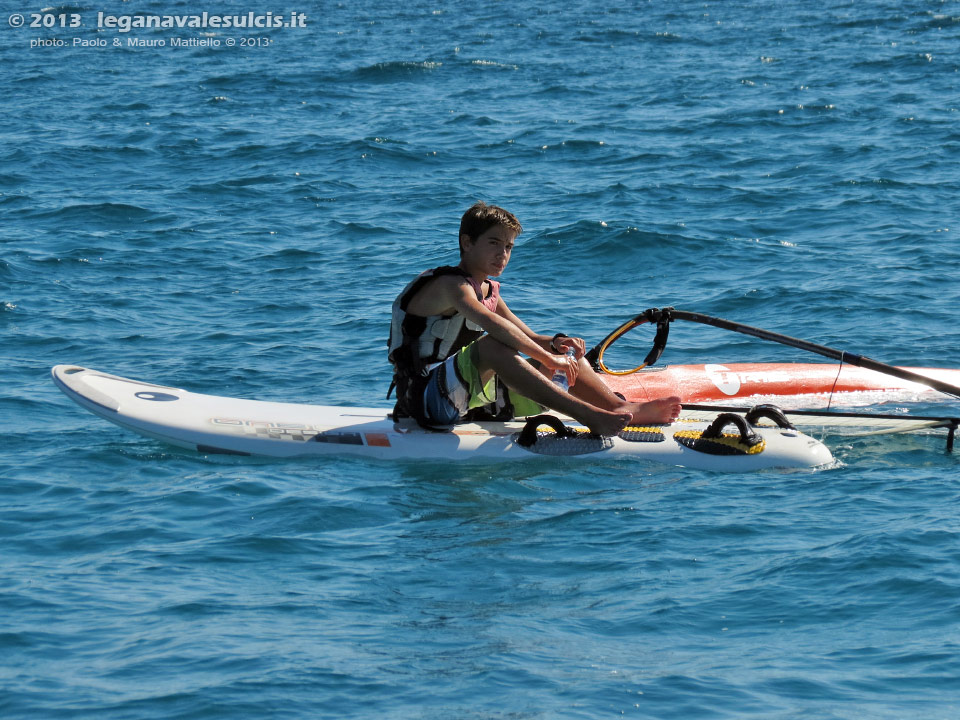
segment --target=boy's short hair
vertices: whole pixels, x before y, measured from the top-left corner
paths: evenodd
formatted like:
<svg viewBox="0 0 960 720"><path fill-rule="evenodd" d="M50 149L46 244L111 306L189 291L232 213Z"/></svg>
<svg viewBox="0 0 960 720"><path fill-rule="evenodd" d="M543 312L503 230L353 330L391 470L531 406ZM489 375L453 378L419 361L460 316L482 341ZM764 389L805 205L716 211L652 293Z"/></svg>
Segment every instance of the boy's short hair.
<svg viewBox="0 0 960 720"><path fill-rule="evenodd" d="M493 226L502 225L515 231L518 236L522 231L522 226L513 214L495 205L487 205L482 201L478 201L465 212L461 220L459 236L466 235L473 241ZM460 248L462 254L463 246L461 241Z"/></svg>

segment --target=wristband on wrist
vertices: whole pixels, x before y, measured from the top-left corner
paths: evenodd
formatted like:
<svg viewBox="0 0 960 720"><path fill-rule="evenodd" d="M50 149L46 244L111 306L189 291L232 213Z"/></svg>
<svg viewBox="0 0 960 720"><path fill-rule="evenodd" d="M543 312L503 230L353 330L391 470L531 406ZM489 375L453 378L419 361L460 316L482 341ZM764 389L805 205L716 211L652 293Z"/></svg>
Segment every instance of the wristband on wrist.
<svg viewBox="0 0 960 720"><path fill-rule="evenodd" d="M560 338L565 338L570 337L563 333L556 333L553 337L550 342L550 348L554 354L562 354L562 351L558 350L556 345L556 341Z"/></svg>

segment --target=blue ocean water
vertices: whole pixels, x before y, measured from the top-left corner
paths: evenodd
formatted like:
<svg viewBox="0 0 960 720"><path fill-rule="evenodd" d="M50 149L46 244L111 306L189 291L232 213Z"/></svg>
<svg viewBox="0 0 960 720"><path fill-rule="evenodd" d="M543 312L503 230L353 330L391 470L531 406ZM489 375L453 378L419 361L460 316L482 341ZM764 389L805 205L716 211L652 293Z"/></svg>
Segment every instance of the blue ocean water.
<svg viewBox="0 0 960 720"><path fill-rule="evenodd" d="M266 6L106 0L49 9L82 27L28 27L38 9L4 5L0 131L0 356L7 371L0 398L0 712L2 718L954 718L960 715L960 471L934 437L829 439L842 466L817 473L725 475L625 462L437 465L331 460L273 461L202 456L129 435L74 406L48 380L52 364L73 363L201 392L328 404L380 404L390 381L384 353L390 301L415 272L455 259L459 214L477 199L505 205L525 224L502 288L511 308L538 330L574 332L594 342L640 309L669 305L709 313L902 364L956 367L960 200L960 3L919 1L583 3L364 2ZM97 14L191 14L305 12L307 26L269 30L96 28ZM664 362L811 359L744 337L691 326L674 329ZM175 47L173 38L202 38L220 46ZM957 413L950 399L913 409Z"/></svg>

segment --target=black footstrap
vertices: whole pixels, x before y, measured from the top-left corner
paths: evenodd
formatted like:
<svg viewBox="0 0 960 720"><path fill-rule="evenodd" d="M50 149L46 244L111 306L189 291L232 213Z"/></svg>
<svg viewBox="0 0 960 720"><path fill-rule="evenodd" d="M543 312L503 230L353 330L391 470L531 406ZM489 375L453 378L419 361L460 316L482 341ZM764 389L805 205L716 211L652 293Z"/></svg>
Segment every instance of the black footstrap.
<svg viewBox="0 0 960 720"><path fill-rule="evenodd" d="M552 415L546 414L542 414L528 419L517 440L517 444L523 447L529 448L535 444L537 440L537 430L539 426L546 425L550 427L556 432L558 437L570 437L576 435L576 431L569 428L558 418Z"/></svg>
<svg viewBox="0 0 960 720"><path fill-rule="evenodd" d="M741 442L748 447L754 447L763 442L763 438L753 430L751 426L743 416L732 413L721 413L701 435L702 439L714 439L722 437L722 430L729 425L733 425L739 430Z"/></svg>
<svg viewBox="0 0 960 720"><path fill-rule="evenodd" d="M614 444L614 438L600 436L583 429L567 427L557 418L551 415L543 414L529 419L522 431L514 437L517 445L532 453L549 456L572 456L589 454L609 450ZM549 430L540 430L540 426L548 426Z"/></svg>
<svg viewBox="0 0 960 720"><path fill-rule="evenodd" d="M760 418L766 418L772 420L780 429L795 430L797 429L786 417L782 409L775 405L771 404L762 404L753 407L746 413L745 417L747 422L755 426Z"/></svg>

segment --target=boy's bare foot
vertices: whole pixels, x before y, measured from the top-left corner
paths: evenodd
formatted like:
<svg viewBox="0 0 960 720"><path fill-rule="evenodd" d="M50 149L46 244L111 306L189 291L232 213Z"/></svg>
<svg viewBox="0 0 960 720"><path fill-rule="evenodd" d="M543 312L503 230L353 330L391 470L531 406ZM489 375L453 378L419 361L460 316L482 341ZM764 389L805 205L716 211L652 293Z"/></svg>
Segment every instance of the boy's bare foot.
<svg viewBox="0 0 960 720"><path fill-rule="evenodd" d="M584 418L577 418L594 433L605 436L615 436L625 427L631 422L631 413L627 411L611 411L596 409L588 413L584 413Z"/></svg>
<svg viewBox="0 0 960 720"><path fill-rule="evenodd" d="M675 396L644 402L635 402L625 403L621 409L630 412L632 416L630 422L635 425L652 424L656 425L672 423L677 419L682 409L680 398Z"/></svg>

